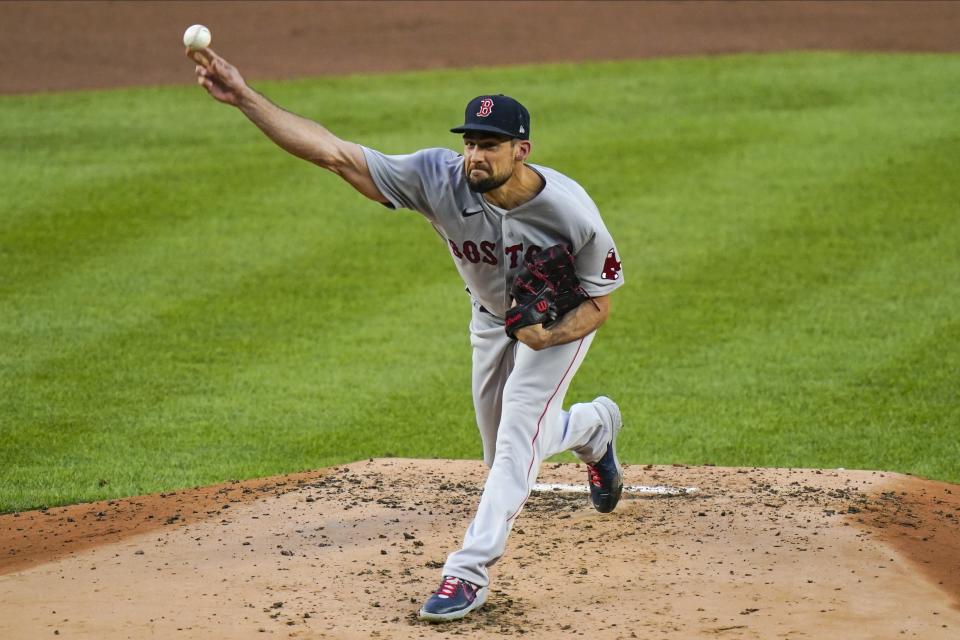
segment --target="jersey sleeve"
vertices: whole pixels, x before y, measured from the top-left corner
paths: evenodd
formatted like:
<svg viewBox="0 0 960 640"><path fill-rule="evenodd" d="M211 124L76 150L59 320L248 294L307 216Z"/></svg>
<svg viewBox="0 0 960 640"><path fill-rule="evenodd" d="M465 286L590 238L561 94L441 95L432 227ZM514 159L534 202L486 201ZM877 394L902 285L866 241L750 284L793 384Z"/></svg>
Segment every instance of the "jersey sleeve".
<svg viewBox="0 0 960 640"><path fill-rule="evenodd" d="M613 240L605 226L600 226L576 254L575 259L576 271L585 292L592 297L601 297L609 294L622 285L624 280L620 257Z"/></svg>
<svg viewBox="0 0 960 640"><path fill-rule="evenodd" d="M441 149L426 149L405 155L388 155L362 146L369 172L380 192L394 208L404 208L420 212L430 218L434 217L430 195L431 190L435 190L438 176L442 173L442 169L449 151Z"/></svg>

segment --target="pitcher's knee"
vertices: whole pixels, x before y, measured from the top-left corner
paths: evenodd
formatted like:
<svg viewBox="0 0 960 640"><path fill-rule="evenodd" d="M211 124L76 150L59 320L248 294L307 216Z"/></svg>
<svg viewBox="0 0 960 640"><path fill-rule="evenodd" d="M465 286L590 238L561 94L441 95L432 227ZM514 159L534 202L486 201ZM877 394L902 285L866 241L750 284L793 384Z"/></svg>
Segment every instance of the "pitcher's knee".
<svg viewBox="0 0 960 640"><path fill-rule="evenodd" d="M508 475L518 480L524 479L536 454L534 448L528 443L522 444L501 439L498 444L491 468L491 472L495 471L499 474Z"/></svg>

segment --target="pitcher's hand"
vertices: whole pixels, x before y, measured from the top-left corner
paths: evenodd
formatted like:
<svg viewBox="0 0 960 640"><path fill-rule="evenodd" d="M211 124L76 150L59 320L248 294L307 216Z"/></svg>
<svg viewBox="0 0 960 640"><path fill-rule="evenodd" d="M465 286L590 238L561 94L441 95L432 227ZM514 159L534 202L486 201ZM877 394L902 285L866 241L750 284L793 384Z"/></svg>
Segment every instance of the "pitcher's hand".
<svg viewBox="0 0 960 640"><path fill-rule="evenodd" d="M552 346L551 337L551 333L540 324L535 324L522 327L515 332L516 339L530 348L537 351Z"/></svg>
<svg viewBox="0 0 960 640"><path fill-rule="evenodd" d="M194 50L187 48L186 56L196 63L197 82L206 89L211 96L221 102L234 106L238 106L244 93L248 88L243 78L237 69L209 48Z"/></svg>

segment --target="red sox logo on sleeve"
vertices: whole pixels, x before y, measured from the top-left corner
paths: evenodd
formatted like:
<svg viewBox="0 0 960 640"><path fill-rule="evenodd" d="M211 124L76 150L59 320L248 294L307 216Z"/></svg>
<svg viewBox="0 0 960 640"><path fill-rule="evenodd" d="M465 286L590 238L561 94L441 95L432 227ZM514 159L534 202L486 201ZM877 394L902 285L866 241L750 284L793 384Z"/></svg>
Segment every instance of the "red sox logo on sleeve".
<svg viewBox="0 0 960 640"><path fill-rule="evenodd" d="M494 103L491 98L485 98L481 100L479 113L475 114L479 117L486 117L491 115L493 109Z"/></svg>
<svg viewBox="0 0 960 640"><path fill-rule="evenodd" d="M615 248L611 248L608 253L604 263L603 270L601 278L605 280L616 280L620 278L621 263L617 258Z"/></svg>

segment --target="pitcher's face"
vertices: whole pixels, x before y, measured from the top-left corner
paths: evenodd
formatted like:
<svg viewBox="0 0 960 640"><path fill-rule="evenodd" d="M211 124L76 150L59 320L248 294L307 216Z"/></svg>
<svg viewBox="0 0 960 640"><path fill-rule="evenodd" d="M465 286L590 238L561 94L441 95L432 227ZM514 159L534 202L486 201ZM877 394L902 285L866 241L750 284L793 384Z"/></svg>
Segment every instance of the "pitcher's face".
<svg viewBox="0 0 960 640"><path fill-rule="evenodd" d="M478 193L485 193L504 185L514 174L516 159L515 151L516 139L491 134L467 133L464 137L464 174L471 190Z"/></svg>

